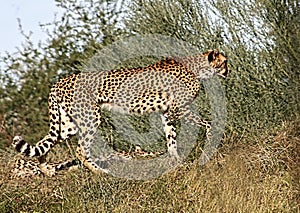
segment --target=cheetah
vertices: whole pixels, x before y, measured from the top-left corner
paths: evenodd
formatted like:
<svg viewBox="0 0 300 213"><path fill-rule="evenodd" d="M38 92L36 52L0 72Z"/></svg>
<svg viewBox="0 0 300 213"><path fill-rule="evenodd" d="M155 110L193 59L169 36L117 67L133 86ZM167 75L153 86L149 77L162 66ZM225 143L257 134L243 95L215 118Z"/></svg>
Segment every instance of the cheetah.
<svg viewBox="0 0 300 213"><path fill-rule="evenodd" d="M136 114L147 114L155 112L160 113L162 120L167 147L169 155L176 159L180 159L177 149L176 136L176 130L174 122L183 118L194 123L198 126L203 126L209 129L210 124L191 112L189 106L196 97L200 89L200 85L201 81L212 77L216 75L226 77L229 73L227 62L227 58L216 49L204 53L191 56L167 58L149 66L137 68L130 68L99 72L85 72L71 75L59 81L51 88L48 101L50 127L49 132L45 137L34 145L30 145L20 136L15 136L12 144L16 151L30 157L37 157L41 163L45 163L45 157L52 147L61 141L65 140L74 135L78 135L78 146L76 152L76 157L78 161L69 161L72 162L80 162L94 173L107 172L105 161L102 159L93 157L91 153L91 146L95 141L95 135L101 119L101 110L105 109L114 110L118 110L123 113ZM72 163L65 163L66 166Z"/></svg>

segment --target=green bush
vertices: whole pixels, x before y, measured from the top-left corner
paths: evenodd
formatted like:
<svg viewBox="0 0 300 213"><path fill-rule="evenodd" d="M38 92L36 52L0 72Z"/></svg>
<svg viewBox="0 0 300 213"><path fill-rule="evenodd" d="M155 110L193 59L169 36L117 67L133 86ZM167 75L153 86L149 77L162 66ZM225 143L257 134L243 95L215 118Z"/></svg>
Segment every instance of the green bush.
<svg viewBox="0 0 300 213"><path fill-rule="evenodd" d="M228 56L231 73L228 79L223 80L227 99L227 127L230 132L240 135L248 134L253 135L260 134L261 131L271 130L280 126L285 120L293 120L299 116L299 88L299 61L300 52L299 43L300 39L299 9L294 1L279 2L259 1L242 2L233 0L229 1L195 1L173 0L162 1L152 0L144 0L140 1L132 1L131 7L132 11L127 23L133 33L144 34L158 33L176 37L197 46L200 52L209 49L218 48Z"/></svg>
<svg viewBox="0 0 300 213"><path fill-rule="evenodd" d="M25 35L27 43L19 49L18 54L8 54L1 58L5 65L0 71L0 79L1 83L0 92L0 147L8 145L14 135L24 135L27 141L36 141L46 134L48 127L47 97L52 84L62 77L69 74L79 72L91 57L104 47L119 39L133 35L160 34L176 38L191 44L201 52L211 49L217 48L228 56L231 72L230 77L222 81L227 97L227 132L238 135L256 135L263 131L275 129L280 126L283 121L299 119L299 74L300 42L299 10L297 1L273 2L261 0L246 3L234 0L226 1L202 1L168 0L164 1L152 0L132 0L128 5L123 2L117 4L114 0L104 1L89 0L83 3L66 0L56 0L57 6L63 9L64 13L60 20L49 24L54 27L53 31L48 32L49 39L36 47L30 42L30 37ZM199 109L204 117L208 117L208 105L200 105ZM46 30L48 25L43 25Z"/></svg>

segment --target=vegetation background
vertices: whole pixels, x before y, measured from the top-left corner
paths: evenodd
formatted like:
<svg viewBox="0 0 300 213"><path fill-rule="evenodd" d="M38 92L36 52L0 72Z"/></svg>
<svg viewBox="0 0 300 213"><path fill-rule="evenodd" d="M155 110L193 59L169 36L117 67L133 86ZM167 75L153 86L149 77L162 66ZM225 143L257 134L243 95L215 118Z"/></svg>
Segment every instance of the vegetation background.
<svg viewBox="0 0 300 213"><path fill-rule="evenodd" d="M16 54L8 53L0 59L3 65L0 71L0 191L0 212L196 212L299 212L300 154L299 90L300 86L300 2L296 0L275 1L263 0L253 0L245 2L236 0L223 1L169 0L132 0L128 1L104 0L87 0L83 1L55 0L57 6L64 10L63 16L59 19L41 26L49 38L34 46L29 35L20 30L26 40ZM10 144L14 135L22 135L26 140L34 143L43 137L48 131L48 120L47 99L51 85L64 76L79 72L91 57L104 47L117 40L139 34L160 34L180 39L199 48L199 52L215 48L228 55L231 72L230 77L222 81L226 93L227 103L227 118L226 131L222 145L212 160L202 167L198 167L196 159L201 154L201 147L196 147L188 161L176 170L156 179L147 181L133 181L115 178L105 174L95 175L84 169L67 173L63 173L53 177L37 177L25 180L12 178L10 173L16 153L12 149ZM56 147L49 155L49 160L55 162L74 155L73 142L70 140L71 148L64 144ZM209 117L206 106L199 105L200 114ZM49 26L55 27L49 32Z"/></svg>

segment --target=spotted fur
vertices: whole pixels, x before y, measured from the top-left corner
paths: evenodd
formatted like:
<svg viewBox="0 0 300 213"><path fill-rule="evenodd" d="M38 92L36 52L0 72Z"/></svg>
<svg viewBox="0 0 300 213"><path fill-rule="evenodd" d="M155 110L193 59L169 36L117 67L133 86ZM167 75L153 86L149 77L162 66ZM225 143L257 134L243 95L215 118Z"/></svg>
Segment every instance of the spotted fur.
<svg viewBox="0 0 300 213"><path fill-rule="evenodd" d="M49 133L35 145L30 145L26 142L20 136L16 136L13 140L13 146L19 152L27 156L43 159L46 154L60 141L62 141L76 134L78 135L78 146L76 155L80 162L82 163L93 172L106 171L105 164L101 159L94 158L91 153L90 148L94 142L95 130L100 125L101 111L104 108L111 110L118 110L125 113L136 114L146 114L160 111L169 154L176 159L180 158L177 150L175 121L184 118L188 119L200 126L204 126L209 128L209 124L191 112L189 106L196 97L200 88L200 81L218 75L226 77L228 73L227 58L216 50L212 50L202 54L186 57L168 58L146 67L114 70L105 72L86 72L69 76L56 83L51 89L48 101L49 107L49 116L50 124Z"/></svg>

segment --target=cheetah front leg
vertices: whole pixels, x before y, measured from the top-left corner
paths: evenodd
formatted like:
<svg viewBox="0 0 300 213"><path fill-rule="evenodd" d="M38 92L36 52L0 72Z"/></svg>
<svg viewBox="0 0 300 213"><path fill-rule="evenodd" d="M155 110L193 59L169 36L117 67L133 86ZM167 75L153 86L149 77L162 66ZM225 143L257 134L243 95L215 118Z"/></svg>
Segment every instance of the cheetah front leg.
<svg viewBox="0 0 300 213"><path fill-rule="evenodd" d="M179 117L179 119L183 118L185 120L191 122L191 124L197 125L197 126L201 127L205 127L206 129L206 136L208 140L211 138L211 126L209 122L203 119L190 110L189 107L184 107L182 111L183 111Z"/></svg>
<svg viewBox="0 0 300 213"><path fill-rule="evenodd" d="M206 121L204 120L194 113L190 111L186 111L188 112L186 113L184 118L187 120L192 122L192 124L196 124L198 126L202 126L206 128L206 136L209 141L211 137L211 126L208 121Z"/></svg>

